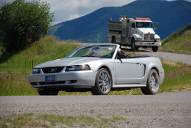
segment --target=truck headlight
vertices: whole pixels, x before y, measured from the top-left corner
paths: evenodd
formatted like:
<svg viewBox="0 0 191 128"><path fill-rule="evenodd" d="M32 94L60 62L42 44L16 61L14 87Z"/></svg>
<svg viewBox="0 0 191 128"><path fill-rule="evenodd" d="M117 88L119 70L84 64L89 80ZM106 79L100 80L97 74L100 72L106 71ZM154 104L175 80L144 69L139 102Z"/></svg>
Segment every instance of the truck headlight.
<svg viewBox="0 0 191 128"><path fill-rule="evenodd" d="M160 40L160 38L156 38L155 41L155 42L159 42Z"/></svg>
<svg viewBox="0 0 191 128"><path fill-rule="evenodd" d="M136 38L136 40L137 42L143 40L140 38Z"/></svg>
<svg viewBox="0 0 191 128"><path fill-rule="evenodd" d="M90 65L74 65L70 66L66 66L65 72L74 71L78 71L91 70L89 66Z"/></svg>
<svg viewBox="0 0 191 128"><path fill-rule="evenodd" d="M33 68L32 70L32 74L40 74L41 73L41 69L37 68Z"/></svg>

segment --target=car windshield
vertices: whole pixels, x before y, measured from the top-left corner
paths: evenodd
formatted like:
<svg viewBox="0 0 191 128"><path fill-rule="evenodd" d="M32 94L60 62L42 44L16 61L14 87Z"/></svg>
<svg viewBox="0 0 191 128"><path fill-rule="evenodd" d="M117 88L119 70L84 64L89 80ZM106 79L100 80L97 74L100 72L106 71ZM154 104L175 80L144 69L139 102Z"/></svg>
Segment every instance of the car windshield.
<svg viewBox="0 0 191 128"><path fill-rule="evenodd" d="M139 28L152 28L152 23L150 22L136 22L136 27Z"/></svg>
<svg viewBox="0 0 191 128"><path fill-rule="evenodd" d="M115 51L116 46L114 45L91 45L93 46L89 46L79 49L70 55L69 57L93 57L108 58L112 58Z"/></svg>

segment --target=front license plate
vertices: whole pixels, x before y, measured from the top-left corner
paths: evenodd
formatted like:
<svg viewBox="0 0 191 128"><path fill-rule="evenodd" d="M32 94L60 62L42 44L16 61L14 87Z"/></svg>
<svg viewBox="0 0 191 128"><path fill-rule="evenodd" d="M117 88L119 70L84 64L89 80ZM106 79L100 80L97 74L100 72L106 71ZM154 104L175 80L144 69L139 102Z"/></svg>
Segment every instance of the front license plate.
<svg viewBox="0 0 191 128"><path fill-rule="evenodd" d="M45 81L48 82L53 82L57 79L55 79L55 75L51 75L49 76L45 76Z"/></svg>

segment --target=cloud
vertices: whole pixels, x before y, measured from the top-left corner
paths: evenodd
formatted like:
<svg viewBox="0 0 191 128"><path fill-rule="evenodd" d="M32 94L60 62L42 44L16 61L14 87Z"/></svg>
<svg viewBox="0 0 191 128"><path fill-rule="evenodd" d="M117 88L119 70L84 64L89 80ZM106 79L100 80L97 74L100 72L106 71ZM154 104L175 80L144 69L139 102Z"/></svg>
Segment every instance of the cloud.
<svg viewBox="0 0 191 128"><path fill-rule="evenodd" d="M103 7L117 6L121 6L129 3L134 1L136 0L43 0L46 1L51 4L51 11L54 12L54 23L52 24L58 23L64 21L70 20L83 16L96 10ZM175 1L173 0L165 0L168 1ZM191 0L187 0L185 1L190 1L191 3Z"/></svg>
<svg viewBox="0 0 191 128"><path fill-rule="evenodd" d="M43 0L46 1L49 3L50 3L51 8L51 12L54 12L54 23L56 23L73 19L77 18L92 12L98 9L103 7L116 6L121 6L129 3L136 0Z"/></svg>

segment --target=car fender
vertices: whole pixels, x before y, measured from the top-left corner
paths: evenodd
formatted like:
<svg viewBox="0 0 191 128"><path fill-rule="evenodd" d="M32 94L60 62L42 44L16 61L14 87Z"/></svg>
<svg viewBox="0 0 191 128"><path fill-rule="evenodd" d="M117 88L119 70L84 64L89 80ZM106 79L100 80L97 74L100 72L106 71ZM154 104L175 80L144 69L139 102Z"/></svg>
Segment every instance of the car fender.
<svg viewBox="0 0 191 128"><path fill-rule="evenodd" d="M156 58L155 58L153 62L149 63L148 67L147 67L145 80L147 81L148 76L151 70L152 69L156 69L159 75L160 79L160 83L162 83L164 79L164 71L162 65L160 61L160 59Z"/></svg>
<svg viewBox="0 0 191 128"><path fill-rule="evenodd" d="M96 70L96 74L98 70L102 68L102 67L107 69L109 72L112 78L112 83L116 82L115 81L115 77L114 72L115 74L114 69L114 65L109 64L111 65L107 64L102 64L98 66L97 66Z"/></svg>

